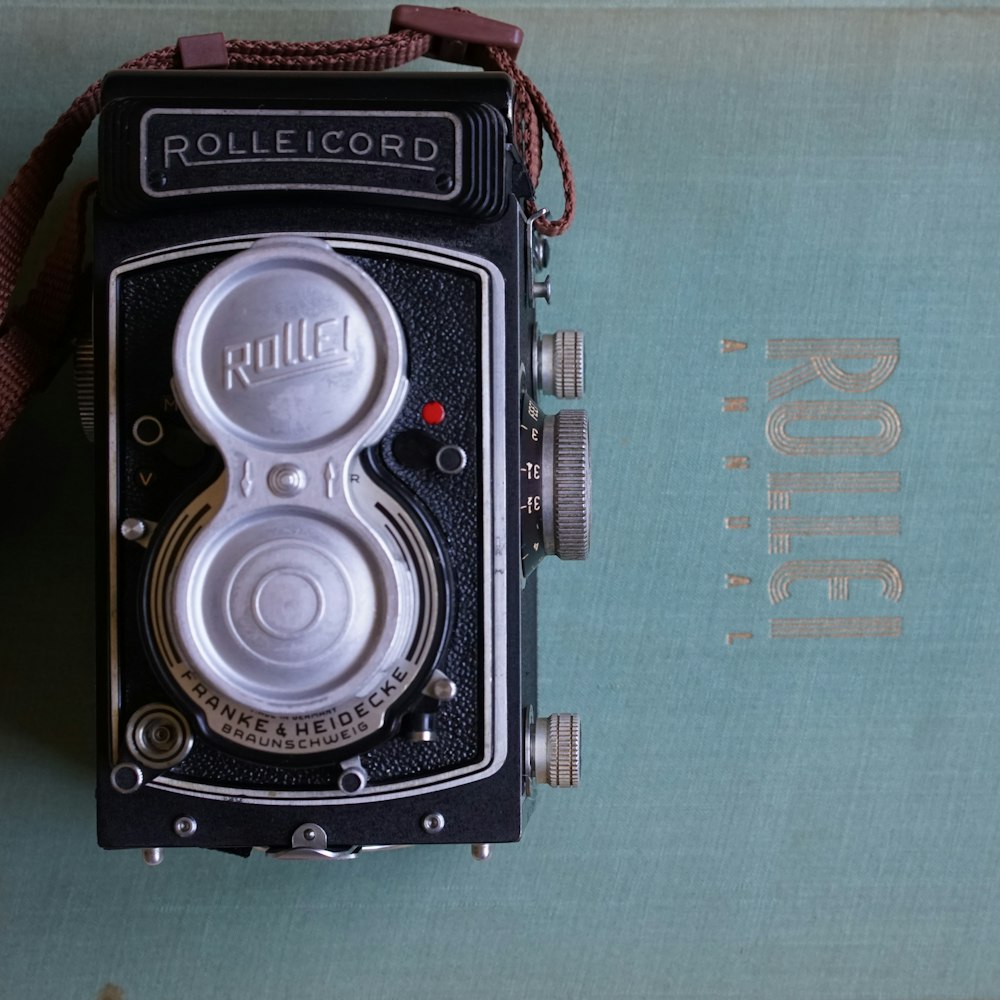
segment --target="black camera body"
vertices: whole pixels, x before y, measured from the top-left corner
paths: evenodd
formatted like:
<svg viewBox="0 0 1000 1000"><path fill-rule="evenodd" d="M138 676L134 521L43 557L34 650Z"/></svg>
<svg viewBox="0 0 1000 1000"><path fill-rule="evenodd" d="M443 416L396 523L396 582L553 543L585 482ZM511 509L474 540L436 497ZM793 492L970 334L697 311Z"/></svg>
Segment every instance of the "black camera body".
<svg viewBox="0 0 1000 1000"><path fill-rule="evenodd" d="M351 857L364 847L466 842L482 857L489 843L519 840L536 781L566 786L579 780L579 725L575 715L536 718L536 564L546 551L582 559L589 540L589 465L586 418L579 409L545 417L535 401L542 390L570 397L582 389L582 344L579 334L537 335L534 303L549 287L535 276L547 255L524 208L533 191L512 141L511 80L498 73L385 74L194 72L116 72L104 81L94 251L95 438L105 502L98 511L98 551L102 561L98 793L99 841L106 848L138 847L155 863L168 846L202 846L246 854L256 846L285 857Z"/></svg>

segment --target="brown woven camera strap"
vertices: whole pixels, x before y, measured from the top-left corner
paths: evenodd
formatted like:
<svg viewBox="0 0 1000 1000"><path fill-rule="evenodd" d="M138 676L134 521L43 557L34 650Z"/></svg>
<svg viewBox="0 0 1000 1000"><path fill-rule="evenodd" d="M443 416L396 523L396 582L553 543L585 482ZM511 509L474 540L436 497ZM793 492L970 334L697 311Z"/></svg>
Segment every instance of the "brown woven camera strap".
<svg viewBox="0 0 1000 1000"><path fill-rule="evenodd" d="M560 235L570 224L575 206L573 179L566 150L549 105L516 63L516 45L505 45L497 28L515 32L519 43L520 30L458 9L399 8L394 12L394 25L409 22L398 14L416 13L410 21L426 30L400 26L385 35L346 40L301 43L239 40L225 41L221 35L199 36L146 54L121 66L128 70L219 68L278 70L377 71L399 67L425 54L508 73L515 82L515 137L533 184L539 181L542 163L542 131L548 134L562 171L565 206L560 219L536 218L535 226L544 235ZM78 191L61 233L45 261L34 288L21 308L12 311L11 300L30 242L83 137L100 110L101 84L95 83L79 96L46 134L13 179L0 204L0 439L24 409L31 392L45 386L70 350L69 320L80 291L87 203L94 190L93 182Z"/></svg>

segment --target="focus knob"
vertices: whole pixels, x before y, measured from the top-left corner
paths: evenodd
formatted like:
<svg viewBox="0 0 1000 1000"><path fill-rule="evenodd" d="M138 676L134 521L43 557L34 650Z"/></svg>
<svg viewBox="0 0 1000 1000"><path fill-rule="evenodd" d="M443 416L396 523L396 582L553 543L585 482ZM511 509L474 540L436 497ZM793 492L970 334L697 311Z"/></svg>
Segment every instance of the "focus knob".
<svg viewBox="0 0 1000 1000"><path fill-rule="evenodd" d="M583 333L575 330L563 330L541 336L536 343L536 372L538 384L542 391L559 398L579 398L584 393L584 368Z"/></svg>
<svg viewBox="0 0 1000 1000"><path fill-rule="evenodd" d="M93 442L95 437L94 366L94 346L92 340L82 338L75 345L74 373L79 416L83 432L88 441Z"/></svg>
<svg viewBox="0 0 1000 1000"><path fill-rule="evenodd" d="M574 787L580 784L580 720L578 715L563 713L537 719L533 725L531 750L533 759L533 773L537 781L546 783L553 787Z"/></svg>
<svg viewBox="0 0 1000 1000"><path fill-rule="evenodd" d="M543 425L542 458L542 531L545 552L570 560L583 560L589 552L590 534L590 473L588 420L585 411L567 409L556 414L554 418L546 417Z"/></svg>

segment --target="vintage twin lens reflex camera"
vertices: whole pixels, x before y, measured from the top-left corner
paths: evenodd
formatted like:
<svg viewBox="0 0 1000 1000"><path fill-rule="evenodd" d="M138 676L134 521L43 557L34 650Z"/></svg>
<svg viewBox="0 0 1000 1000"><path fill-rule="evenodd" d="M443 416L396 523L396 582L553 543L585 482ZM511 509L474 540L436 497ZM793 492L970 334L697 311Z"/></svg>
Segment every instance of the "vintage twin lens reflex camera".
<svg viewBox="0 0 1000 1000"><path fill-rule="evenodd" d="M101 636L99 840L107 848L137 847L154 864L168 847L202 846L246 854L259 847L278 857L350 857L369 847L466 842L482 858L492 843L519 840L536 784L575 785L579 779L579 721L573 714L536 715L536 566L545 553L583 559L589 546L589 433L583 410L543 414L538 395L577 396L583 391L582 335L573 331L539 335L535 300L548 295L547 248L526 212L532 189L512 140L512 83L501 73L396 74L200 72L115 72L104 82L95 235L95 434L107 503L97 517L107 605Z"/></svg>

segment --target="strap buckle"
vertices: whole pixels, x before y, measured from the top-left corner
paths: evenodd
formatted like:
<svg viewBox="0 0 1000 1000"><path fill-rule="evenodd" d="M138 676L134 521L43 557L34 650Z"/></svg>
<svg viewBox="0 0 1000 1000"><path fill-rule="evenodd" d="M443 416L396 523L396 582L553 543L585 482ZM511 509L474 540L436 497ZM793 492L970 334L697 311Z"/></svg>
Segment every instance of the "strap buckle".
<svg viewBox="0 0 1000 1000"><path fill-rule="evenodd" d="M523 40L523 31L519 27L455 8L443 9L411 5L398 5L393 9L390 25L390 32L407 29L430 35L432 39L427 55L439 60L481 67L485 57L485 48L494 47L506 50L515 60Z"/></svg>
<svg viewBox="0 0 1000 1000"><path fill-rule="evenodd" d="M228 53L224 33L216 33L179 37L177 44L177 58L182 69L211 69L228 67Z"/></svg>

